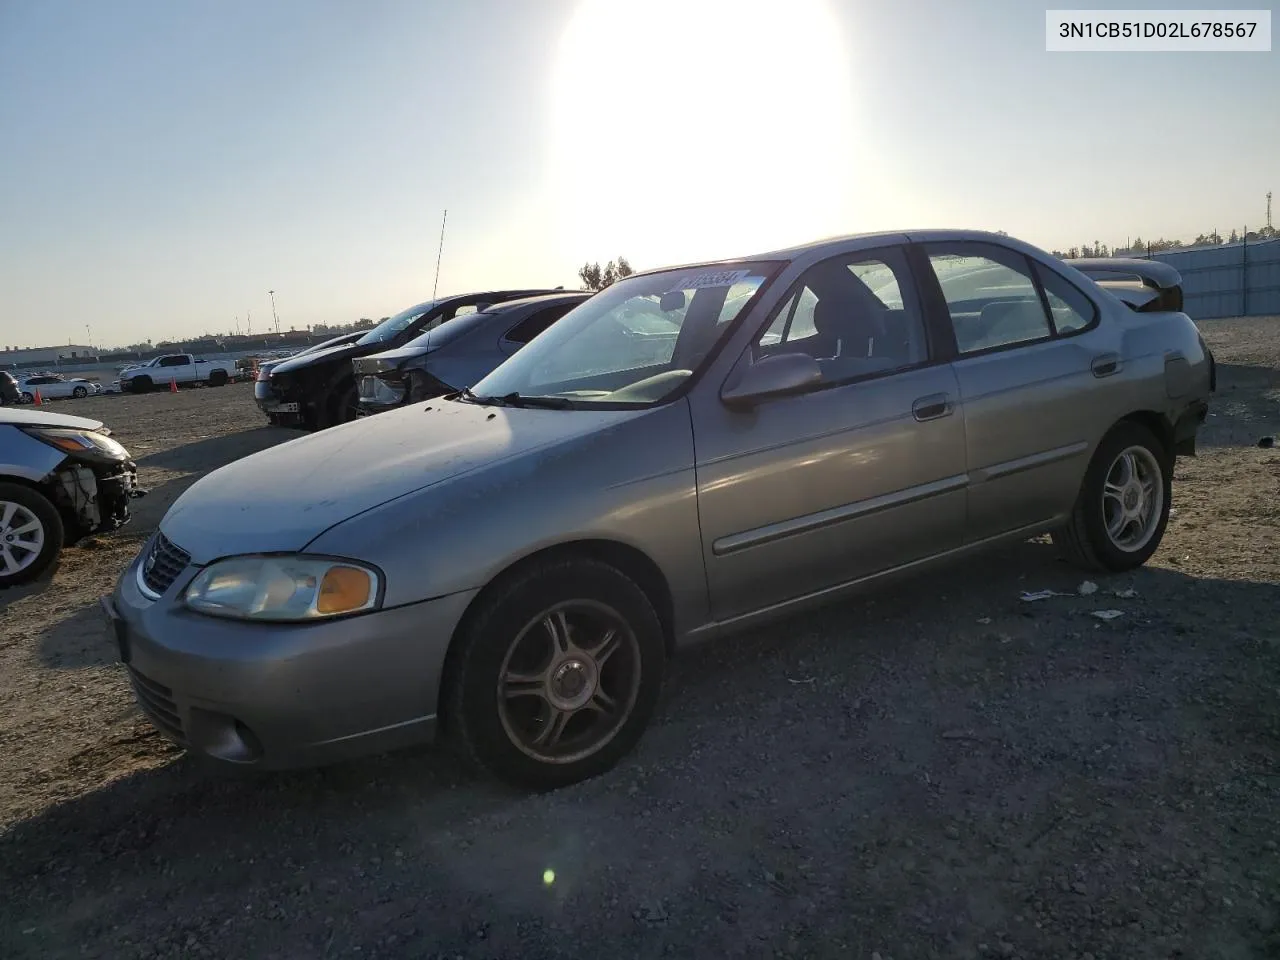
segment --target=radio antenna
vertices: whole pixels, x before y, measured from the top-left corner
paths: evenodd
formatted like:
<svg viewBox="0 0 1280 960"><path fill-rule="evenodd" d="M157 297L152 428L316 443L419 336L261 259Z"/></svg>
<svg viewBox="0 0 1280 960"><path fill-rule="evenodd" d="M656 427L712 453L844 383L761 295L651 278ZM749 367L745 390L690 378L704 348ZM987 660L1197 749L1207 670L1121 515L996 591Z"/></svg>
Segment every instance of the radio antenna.
<svg viewBox="0 0 1280 960"><path fill-rule="evenodd" d="M445 230L445 226L447 221L447 209L445 209L443 215L440 240L436 268L435 280L433 284L433 295L432 300L436 299L438 287L438 282L442 253Z"/></svg>

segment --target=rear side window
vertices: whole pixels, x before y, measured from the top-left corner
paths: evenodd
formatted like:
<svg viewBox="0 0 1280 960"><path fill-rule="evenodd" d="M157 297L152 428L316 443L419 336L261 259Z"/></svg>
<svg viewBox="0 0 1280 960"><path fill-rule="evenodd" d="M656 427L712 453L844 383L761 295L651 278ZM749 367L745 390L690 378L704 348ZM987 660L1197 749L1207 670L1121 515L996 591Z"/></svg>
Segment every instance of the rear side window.
<svg viewBox="0 0 1280 960"><path fill-rule="evenodd" d="M925 247L945 299L960 355L964 355L1001 347L1047 339L1053 333L1028 260L1018 253L978 244L938 244Z"/></svg>
<svg viewBox="0 0 1280 960"><path fill-rule="evenodd" d="M1054 328L1058 334L1067 334L1087 328L1092 324L1096 316L1096 307L1086 295L1063 277L1040 264L1035 264L1035 271L1044 289L1052 316Z"/></svg>
<svg viewBox="0 0 1280 960"><path fill-rule="evenodd" d="M529 342L570 310L575 304L559 304L535 312L518 323L506 333L505 338L509 341L523 344Z"/></svg>

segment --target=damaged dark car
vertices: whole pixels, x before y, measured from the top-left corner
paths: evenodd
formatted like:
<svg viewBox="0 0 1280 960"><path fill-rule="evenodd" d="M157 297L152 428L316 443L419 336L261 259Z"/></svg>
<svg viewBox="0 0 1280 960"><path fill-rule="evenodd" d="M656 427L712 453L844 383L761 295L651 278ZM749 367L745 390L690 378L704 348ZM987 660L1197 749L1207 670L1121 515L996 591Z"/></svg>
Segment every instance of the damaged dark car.
<svg viewBox="0 0 1280 960"><path fill-rule="evenodd" d="M401 347L353 360L362 416L469 388L592 294L588 291L568 291L560 293L503 302L452 319L418 336Z"/></svg>
<svg viewBox="0 0 1280 960"><path fill-rule="evenodd" d="M36 579L55 562L62 549L93 533L116 529L129 520L131 500L145 494L137 485L136 466L127 450L110 435L111 431L100 421L33 410L0 410L0 589Z"/></svg>
<svg viewBox="0 0 1280 960"><path fill-rule="evenodd" d="M383 321L352 342L340 343L328 348L309 351L279 363L270 370L267 381L260 380L255 386L255 398L274 423L314 430L324 429L355 419L359 414L359 395L351 363L353 359L400 347L427 331L463 313L480 310L491 304L557 291L550 289L526 289L475 293L448 297L417 304Z"/></svg>

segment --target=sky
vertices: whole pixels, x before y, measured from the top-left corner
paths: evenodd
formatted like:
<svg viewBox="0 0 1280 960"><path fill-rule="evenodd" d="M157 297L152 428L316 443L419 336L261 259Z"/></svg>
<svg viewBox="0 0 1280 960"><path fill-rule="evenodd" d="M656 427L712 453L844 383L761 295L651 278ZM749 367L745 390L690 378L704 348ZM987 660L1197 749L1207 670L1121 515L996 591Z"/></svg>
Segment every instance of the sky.
<svg viewBox="0 0 1280 960"><path fill-rule="evenodd" d="M439 294L531 285L575 287L580 264L624 256L638 269L748 254L834 234L931 226L1000 229L1050 250L1097 240L1113 246L1135 235L1191 238L1205 230L1262 225L1266 191L1280 188L1279 53L1047 53L1043 4L1006 0L225 0L212 4L166 0L0 0L0 346L113 345L271 326L273 289L282 329L384 317L433 295L443 212L449 210L438 279ZM1090 8L1159 7L1091 1ZM1196 9L1243 6L1199 0Z"/></svg>

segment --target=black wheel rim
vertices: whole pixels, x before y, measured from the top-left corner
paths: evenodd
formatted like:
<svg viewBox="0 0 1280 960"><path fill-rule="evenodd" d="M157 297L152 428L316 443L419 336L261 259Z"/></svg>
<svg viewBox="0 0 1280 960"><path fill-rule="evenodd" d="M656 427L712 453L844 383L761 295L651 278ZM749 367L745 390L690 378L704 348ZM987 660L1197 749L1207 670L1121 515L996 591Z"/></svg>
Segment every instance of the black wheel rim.
<svg viewBox="0 0 1280 960"><path fill-rule="evenodd" d="M592 756L614 739L634 710L640 687L641 667L639 644L632 629L615 609L597 601L571 600L554 605L529 621L510 644L499 671L497 691L499 716L504 730L517 749L533 759L548 764L571 764Z"/></svg>

